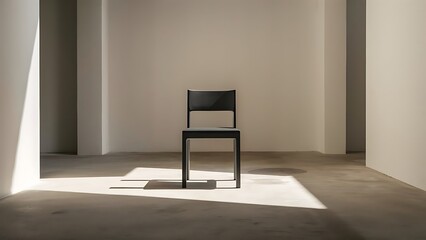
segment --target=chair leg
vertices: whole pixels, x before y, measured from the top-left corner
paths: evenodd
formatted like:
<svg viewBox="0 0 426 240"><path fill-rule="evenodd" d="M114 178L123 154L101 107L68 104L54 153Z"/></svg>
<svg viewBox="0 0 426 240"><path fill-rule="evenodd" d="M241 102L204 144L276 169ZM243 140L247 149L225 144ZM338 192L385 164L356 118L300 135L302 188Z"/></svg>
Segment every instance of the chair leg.
<svg viewBox="0 0 426 240"><path fill-rule="evenodd" d="M186 160L187 154L187 148L186 143L187 145L187 139L182 134L182 188L186 188L187 182L187 158Z"/></svg>
<svg viewBox="0 0 426 240"><path fill-rule="evenodd" d="M236 140L234 137L233 141L233 145L234 157L234 180L237 180L237 157L236 144Z"/></svg>
<svg viewBox="0 0 426 240"><path fill-rule="evenodd" d="M187 139L187 143L185 144L187 144L186 155L187 166L186 168L187 170L186 175L187 173L187 178L185 179L189 180L190 176L190 139Z"/></svg>
<svg viewBox="0 0 426 240"><path fill-rule="evenodd" d="M235 158L236 164L236 188L240 188L241 186L241 165L240 158L241 160L240 145L240 136L239 136L235 139L236 143L236 150L235 148L236 156L236 160Z"/></svg>

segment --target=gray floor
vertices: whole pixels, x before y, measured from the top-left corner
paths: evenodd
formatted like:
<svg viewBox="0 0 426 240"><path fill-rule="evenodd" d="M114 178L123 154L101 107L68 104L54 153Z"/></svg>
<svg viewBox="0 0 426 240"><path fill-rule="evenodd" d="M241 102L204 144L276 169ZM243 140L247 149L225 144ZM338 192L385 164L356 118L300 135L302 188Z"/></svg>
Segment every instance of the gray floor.
<svg viewBox="0 0 426 240"><path fill-rule="evenodd" d="M122 196L46 191L26 191L4 199L0 201L0 239L192 239L399 239L426 239L426 192L415 188L365 167L364 154L353 154L342 156L333 156L316 153L242 153L242 173L288 176L293 176L308 190L328 208L318 209L256 205L233 203L132 196ZM84 157L51 155L43 156L41 160L41 178L62 178L123 176L136 167L144 167L170 169L180 169L180 153L162 153L140 154L117 154L99 157ZM232 155L228 153L194 153L191 167L196 170L232 172Z"/></svg>

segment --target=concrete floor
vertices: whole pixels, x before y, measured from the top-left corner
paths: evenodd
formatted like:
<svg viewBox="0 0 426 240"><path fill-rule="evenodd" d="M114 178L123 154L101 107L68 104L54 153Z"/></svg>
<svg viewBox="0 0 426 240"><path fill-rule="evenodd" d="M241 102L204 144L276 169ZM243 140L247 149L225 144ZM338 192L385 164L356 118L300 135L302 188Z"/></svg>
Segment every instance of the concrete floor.
<svg viewBox="0 0 426 240"><path fill-rule="evenodd" d="M354 154L335 156L312 153L242 153L242 173L247 174L272 176L292 176L324 205L326 209L264 205L138 196L113 195L67 192L31 190L0 200L0 239L194 239L365 239L426 239L426 192L415 188L365 167L364 154ZM73 178L122 177L136 168L180 169L180 153L160 153L134 154L117 154L98 157L84 157L53 155L43 156L41 160L41 175L43 179ZM232 172L232 155L228 153L195 153L192 157L192 169L215 172ZM129 191L144 191L144 189L129 189ZM169 191L182 191L177 188Z"/></svg>

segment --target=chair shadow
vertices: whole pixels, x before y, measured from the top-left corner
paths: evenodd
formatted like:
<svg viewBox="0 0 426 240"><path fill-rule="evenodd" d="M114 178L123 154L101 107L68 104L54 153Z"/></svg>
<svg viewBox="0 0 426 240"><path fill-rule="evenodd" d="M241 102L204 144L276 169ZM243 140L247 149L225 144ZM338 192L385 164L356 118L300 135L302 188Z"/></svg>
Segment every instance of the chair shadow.
<svg viewBox="0 0 426 240"><path fill-rule="evenodd" d="M152 180L144 179L124 179L120 181L126 182L137 181L145 181L148 183L144 186L133 186L129 187L125 186L117 186L111 187L108 189L132 189L155 190L177 190L182 189L182 180L164 179L150 179ZM236 181L234 180L202 180L192 179L187 181L187 185L186 189L191 190L203 190L226 189L236 189L235 187L223 186L218 186L217 182L225 182Z"/></svg>
<svg viewBox="0 0 426 240"><path fill-rule="evenodd" d="M151 180L145 185L144 189L147 190L165 190L163 189L173 190L182 189L182 183L179 179L179 181L167 180L168 181L160 180ZM216 181L214 180L208 180L200 181L194 180L196 181L188 181L187 184L187 188L185 189L194 189L201 190L199 189L206 190L211 190L216 189L217 185Z"/></svg>

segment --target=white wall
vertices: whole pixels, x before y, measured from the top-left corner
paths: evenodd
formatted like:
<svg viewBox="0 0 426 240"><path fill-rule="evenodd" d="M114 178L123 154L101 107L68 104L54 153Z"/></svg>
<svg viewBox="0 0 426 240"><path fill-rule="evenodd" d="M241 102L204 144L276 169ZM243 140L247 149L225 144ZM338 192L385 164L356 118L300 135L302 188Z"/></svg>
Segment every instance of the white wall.
<svg viewBox="0 0 426 240"><path fill-rule="evenodd" d="M426 70L425 66L426 58L426 1L420 0L367 0L367 166L420 188L426 190L426 176L425 172L426 166L425 156L426 130L426 93Z"/></svg>
<svg viewBox="0 0 426 240"><path fill-rule="evenodd" d="M39 181L39 2L32 0L1 0L0 6L0 117L0 198L27 188Z"/></svg>
<svg viewBox="0 0 426 240"><path fill-rule="evenodd" d="M40 58L40 84L41 104L40 109L41 127L41 152L48 153L77 153L77 15L77 0L40 0L40 33L41 45L40 49L41 53Z"/></svg>
<svg viewBox="0 0 426 240"><path fill-rule="evenodd" d="M124 151L179 151L181 129L185 127L186 109L186 89L237 89L238 113L238 126L242 131L242 149L246 151L305 151L316 150L337 153L344 152L345 123L344 110L345 89L338 93L344 85L344 70L332 72L343 65L331 66L338 61L345 61L340 53L326 58L327 54L334 53L332 49L325 49L327 34L338 37L337 42L338 50L345 46L339 42L342 34L344 44L345 24L345 1L339 0L325 6L325 1L299 0L264 1L260 0L185 0L181 1L159 0L137 1L131 0L109 1L108 19L109 73L109 120L110 148L111 152ZM194 150L219 150L228 149L222 143L197 145ZM195 124L205 121L220 123L221 119L214 119L209 113L208 117L196 116ZM327 22L324 11L327 6L331 15L336 13L336 9L344 8ZM335 19L344 21L333 25L331 21ZM324 32L326 22L330 31ZM326 60L331 64L325 69ZM343 117L337 112L343 110Z"/></svg>

